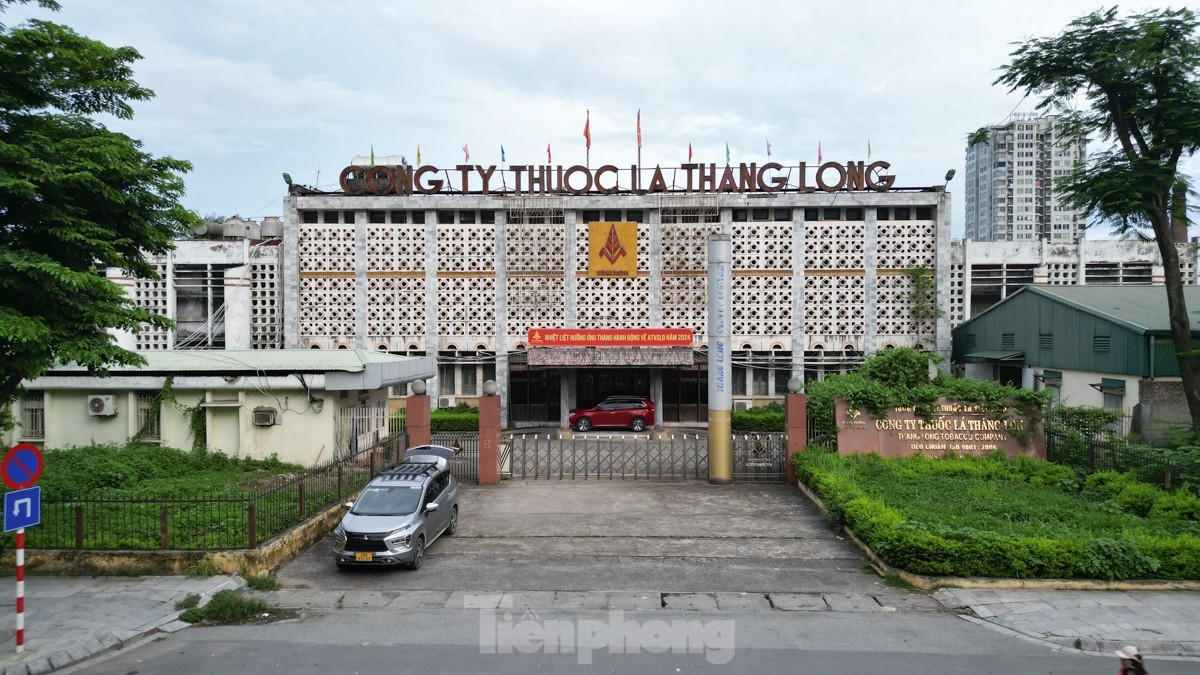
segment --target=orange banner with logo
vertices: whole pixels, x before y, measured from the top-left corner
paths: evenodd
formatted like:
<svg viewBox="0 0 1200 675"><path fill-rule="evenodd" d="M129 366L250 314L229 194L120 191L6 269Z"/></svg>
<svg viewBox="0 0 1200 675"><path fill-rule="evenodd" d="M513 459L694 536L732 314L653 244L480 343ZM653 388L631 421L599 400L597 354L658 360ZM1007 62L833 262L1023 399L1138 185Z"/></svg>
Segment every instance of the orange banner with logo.
<svg viewBox="0 0 1200 675"><path fill-rule="evenodd" d="M691 329L685 328L600 329L543 328L530 330L528 336L528 346L569 346L573 347L634 346L693 346L693 333Z"/></svg>
<svg viewBox="0 0 1200 675"><path fill-rule="evenodd" d="M589 226L589 254L588 277L624 278L637 276L637 222L591 222Z"/></svg>

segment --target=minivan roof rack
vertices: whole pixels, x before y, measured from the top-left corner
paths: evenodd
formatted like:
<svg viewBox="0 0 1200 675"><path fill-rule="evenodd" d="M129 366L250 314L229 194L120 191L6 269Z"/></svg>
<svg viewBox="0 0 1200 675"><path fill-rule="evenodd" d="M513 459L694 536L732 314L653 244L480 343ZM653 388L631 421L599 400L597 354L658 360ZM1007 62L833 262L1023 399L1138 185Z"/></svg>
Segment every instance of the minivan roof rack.
<svg viewBox="0 0 1200 675"><path fill-rule="evenodd" d="M381 471L381 475L386 474L390 476L404 475L419 476L433 472L445 465L444 460L439 462L428 462L424 461L418 462L403 460L386 467Z"/></svg>

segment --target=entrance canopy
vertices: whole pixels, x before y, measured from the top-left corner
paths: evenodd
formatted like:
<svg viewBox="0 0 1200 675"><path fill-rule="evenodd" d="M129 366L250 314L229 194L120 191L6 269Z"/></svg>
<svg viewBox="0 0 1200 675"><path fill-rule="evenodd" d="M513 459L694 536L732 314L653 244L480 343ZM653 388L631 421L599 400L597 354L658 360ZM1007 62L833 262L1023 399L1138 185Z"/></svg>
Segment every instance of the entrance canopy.
<svg viewBox="0 0 1200 675"><path fill-rule="evenodd" d="M689 366L693 364L693 350L689 347L535 347L528 350L528 365L533 366L595 367L668 367Z"/></svg>
<svg viewBox="0 0 1200 675"><path fill-rule="evenodd" d="M989 363L1011 365L1019 365L1023 362L1025 354L1023 351L979 351L973 353L967 354L963 357L963 361L969 363Z"/></svg>

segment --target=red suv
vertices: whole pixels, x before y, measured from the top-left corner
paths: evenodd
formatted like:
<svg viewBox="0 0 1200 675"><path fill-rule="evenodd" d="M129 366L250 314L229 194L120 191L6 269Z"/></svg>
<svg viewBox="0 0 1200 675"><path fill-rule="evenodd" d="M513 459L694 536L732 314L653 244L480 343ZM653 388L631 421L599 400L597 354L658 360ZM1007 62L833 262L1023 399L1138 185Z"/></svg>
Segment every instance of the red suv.
<svg viewBox="0 0 1200 675"><path fill-rule="evenodd" d="M569 425L580 432L585 432L593 428L609 427L628 428L635 432L640 432L654 424L655 406L648 398L632 396L613 396L607 398L600 403L590 408L572 409L569 413Z"/></svg>

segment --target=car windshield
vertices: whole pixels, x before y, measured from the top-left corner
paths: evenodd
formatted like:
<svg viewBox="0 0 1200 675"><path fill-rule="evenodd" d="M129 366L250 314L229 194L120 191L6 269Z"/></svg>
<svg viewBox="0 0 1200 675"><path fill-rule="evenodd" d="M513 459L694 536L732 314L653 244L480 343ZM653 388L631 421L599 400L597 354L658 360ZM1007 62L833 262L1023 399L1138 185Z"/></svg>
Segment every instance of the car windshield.
<svg viewBox="0 0 1200 675"><path fill-rule="evenodd" d="M420 499L421 491L419 486L405 486L401 487L367 487L354 504L351 513L358 515L374 516L393 515L408 515L416 512Z"/></svg>

